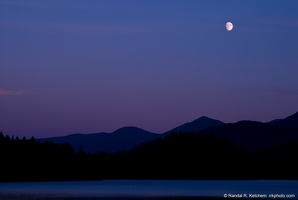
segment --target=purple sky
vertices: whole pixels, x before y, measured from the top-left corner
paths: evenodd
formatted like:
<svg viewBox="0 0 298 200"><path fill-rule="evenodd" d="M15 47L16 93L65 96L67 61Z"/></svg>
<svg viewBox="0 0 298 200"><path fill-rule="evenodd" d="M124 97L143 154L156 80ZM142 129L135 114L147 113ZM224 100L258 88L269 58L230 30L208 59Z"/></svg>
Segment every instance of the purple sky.
<svg viewBox="0 0 298 200"><path fill-rule="evenodd" d="M235 122L243 119L267 122L276 118L284 118L298 111L298 1L294 0L171 0L48 0L41 1L35 0L0 0L0 130L6 135L44 137L78 133L111 132L124 126L136 126L154 132L161 133L204 115L227 122ZM235 28L229 32L224 28L227 21L233 22Z"/></svg>

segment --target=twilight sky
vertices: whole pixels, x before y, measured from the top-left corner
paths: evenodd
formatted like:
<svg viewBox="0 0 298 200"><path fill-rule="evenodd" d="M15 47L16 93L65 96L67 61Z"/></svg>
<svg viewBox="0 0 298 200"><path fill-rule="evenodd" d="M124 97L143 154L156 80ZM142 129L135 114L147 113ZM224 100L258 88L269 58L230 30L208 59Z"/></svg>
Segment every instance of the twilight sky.
<svg viewBox="0 0 298 200"><path fill-rule="evenodd" d="M162 133L183 123L191 121L203 115L227 122L235 122L243 119L267 122L276 118L284 118L298 111L298 0L126 0L0 0L0 130L6 135L44 137L78 133L111 132L123 126L135 126L157 133ZM224 28L227 21L233 22L235 28L229 32Z"/></svg>

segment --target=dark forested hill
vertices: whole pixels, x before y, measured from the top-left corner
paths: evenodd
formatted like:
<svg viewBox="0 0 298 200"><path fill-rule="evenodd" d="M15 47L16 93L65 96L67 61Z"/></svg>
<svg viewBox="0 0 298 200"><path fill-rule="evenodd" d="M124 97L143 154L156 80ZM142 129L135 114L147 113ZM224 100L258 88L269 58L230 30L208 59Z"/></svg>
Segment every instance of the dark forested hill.
<svg viewBox="0 0 298 200"><path fill-rule="evenodd" d="M263 123L255 121L241 121L234 123L225 124L207 129L202 132L206 134L213 135L219 138L225 138L230 142L239 145L244 150L253 152L265 150L269 148L277 147L281 145L285 145L294 141L298 141L298 113L297 113L284 119L275 120L270 123ZM201 132L196 132L200 134Z"/></svg>
<svg viewBox="0 0 298 200"><path fill-rule="evenodd" d="M298 153L297 142L293 142L264 150L263 151L251 152L243 151L241 146L233 144L224 138L219 138L210 134L178 133L174 133L139 146L133 150L115 153L107 153L87 154L83 152L75 152L69 144L57 144L49 142L42 143L32 138L28 140L26 138L20 139L7 136L0 133L0 155L1 159L0 172L0 181L45 181L78 180L124 179L225 179L229 180L234 179L298 179L296 171L297 167L296 161Z"/></svg>
<svg viewBox="0 0 298 200"><path fill-rule="evenodd" d="M287 130L282 128L276 127L271 126L265 123L250 121L242 121L235 123L231 124L227 124L220 126L216 127L203 131L206 134L213 135L219 138L225 138L230 142L241 146L244 150L249 151L258 151L288 143L294 140L298 140L298 133L292 130Z"/></svg>

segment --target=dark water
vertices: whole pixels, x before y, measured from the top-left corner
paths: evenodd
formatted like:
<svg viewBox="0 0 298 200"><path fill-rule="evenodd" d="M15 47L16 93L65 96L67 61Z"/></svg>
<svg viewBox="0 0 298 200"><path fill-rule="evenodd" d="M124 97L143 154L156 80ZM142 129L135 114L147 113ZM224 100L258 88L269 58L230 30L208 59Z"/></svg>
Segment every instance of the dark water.
<svg viewBox="0 0 298 200"><path fill-rule="evenodd" d="M87 200L99 199L103 200L108 199L182 199L211 199L222 198L235 199L244 198L257 199L258 195L263 195L261 199L298 199L298 181L274 181L270 180L258 181L195 181L173 180L106 180L102 181L62 182L35 182L13 183L0 183L0 200L35 200L39 199L56 200L62 200L78 199ZM276 196L268 196L273 193ZM238 197L232 195L238 195Z"/></svg>

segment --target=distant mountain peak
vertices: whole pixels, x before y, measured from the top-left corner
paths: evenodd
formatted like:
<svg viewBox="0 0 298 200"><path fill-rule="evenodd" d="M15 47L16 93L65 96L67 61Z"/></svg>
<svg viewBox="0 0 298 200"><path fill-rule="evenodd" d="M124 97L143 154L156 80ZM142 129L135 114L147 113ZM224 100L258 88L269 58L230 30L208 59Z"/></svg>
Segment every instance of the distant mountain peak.
<svg viewBox="0 0 298 200"><path fill-rule="evenodd" d="M118 129L111 134L115 134L120 133L135 132L149 132L147 131L137 127L131 126L125 126L127 127L123 127Z"/></svg>
<svg viewBox="0 0 298 200"><path fill-rule="evenodd" d="M105 133L105 132L90 134L72 134L67 136L48 138L41 139L41 141L52 141L60 144L67 143L71 144L74 149L78 152L82 147L85 152L94 153L103 151L108 152L117 152L129 150L143 143L149 142L155 140L159 135L155 133L149 132L137 127L129 126L127 127L120 128L115 131L111 133Z"/></svg>
<svg viewBox="0 0 298 200"><path fill-rule="evenodd" d="M202 116L196 119L197 120L210 120L208 119L212 120L213 120L213 119L206 116Z"/></svg>
<svg viewBox="0 0 298 200"><path fill-rule="evenodd" d="M133 126L124 126L126 127L122 127L114 131L114 132L122 130L143 130L143 129Z"/></svg>
<svg viewBox="0 0 298 200"><path fill-rule="evenodd" d="M191 122L186 123L171 130L165 133L166 134L168 134L174 132L197 132L207 128L224 124L224 122L210 118L206 116L202 116Z"/></svg>
<svg viewBox="0 0 298 200"><path fill-rule="evenodd" d="M204 116L202 116L197 119L205 119L203 118L212 119L208 117L203 115Z"/></svg>
<svg viewBox="0 0 298 200"><path fill-rule="evenodd" d="M191 122L188 123L191 123L196 121L200 121L198 120L203 121L203 120L210 121L220 121L206 116L202 116L200 117L195 120ZM223 122L222 121L222 123L223 123Z"/></svg>

